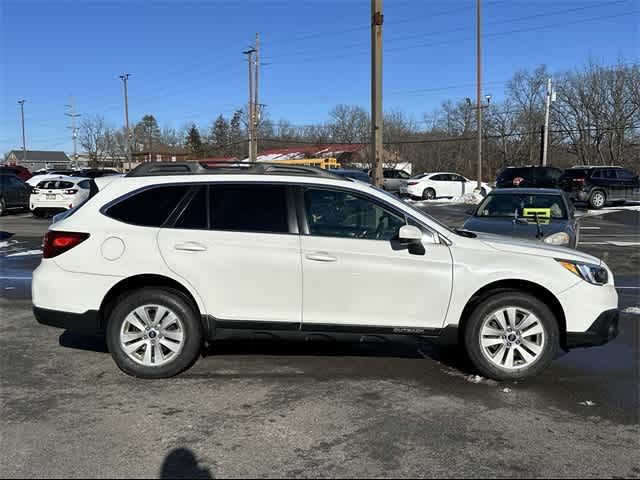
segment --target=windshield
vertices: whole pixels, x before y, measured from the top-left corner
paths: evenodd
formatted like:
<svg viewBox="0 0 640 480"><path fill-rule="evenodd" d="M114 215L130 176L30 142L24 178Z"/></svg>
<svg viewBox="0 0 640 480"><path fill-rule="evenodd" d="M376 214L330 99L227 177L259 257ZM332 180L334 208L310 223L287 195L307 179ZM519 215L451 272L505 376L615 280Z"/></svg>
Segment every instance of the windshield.
<svg viewBox="0 0 640 480"><path fill-rule="evenodd" d="M530 218L534 221L537 214L540 218L567 219L567 213L564 201L561 195L521 194L515 193L513 194L490 194L480 205L475 214L476 217L509 217Z"/></svg>
<svg viewBox="0 0 640 480"><path fill-rule="evenodd" d="M410 178L414 179L421 179L429 175L428 173L424 173L416 175Z"/></svg>

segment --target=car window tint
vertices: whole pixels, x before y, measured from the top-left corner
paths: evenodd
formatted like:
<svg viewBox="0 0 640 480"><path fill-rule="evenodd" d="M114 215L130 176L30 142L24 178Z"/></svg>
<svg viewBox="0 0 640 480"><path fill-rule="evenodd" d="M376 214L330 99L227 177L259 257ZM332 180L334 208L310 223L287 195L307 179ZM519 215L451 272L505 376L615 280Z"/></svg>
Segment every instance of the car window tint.
<svg viewBox="0 0 640 480"><path fill-rule="evenodd" d="M181 229L199 229L203 230L208 228L207 215L207 187L198 187L198 191L176 221L174 227Z"/></svg>
<svg viewBox="0 0 640 480"><path fill-rule="evenodd" d="M136 225L158 227L162 225L173 211L190 188L188 185L179 186L159 186L144 190L122 200L110 207L106 211L106 215L117 220Z"/></svg>
<svg viewBox="0 0 640 480"><path fill-rule="evenodd" d="M616 170L610 169L603 171L604 175L604 179L605 178L608 180L615 180L617 179Z"/></svg>
<svg viewBox="0 0 640 480"><path fill-rule="evenodd" d="M602 172L600 170L596 170L592 173L591 178L602 178Z"/></svg>
<svg viewBox="0 0 640 480"><path fill-rule="evenodd" d="M430 178L430 180L439 181L444 181L448 180L447 176L442 174L438 174L440 175L435 175Z"/></svg>
<svg viewBox="0 0 640 480"><path fill-rule="evenodd" d="M399 216L367 198L340 191L316 189L307 189L304 195L306 212L310 235L377 240L390 240L396 236L401 226L406 224L404 217Z"/></svg>
<svg viewBox="0 0 640 480"><path fill-rule="evenodd" d="M617 170L617 175L618 179L625 180L629 180L634 178L634 175L630 172L628 170L620 169L621 170Z"/></svg>
<svg viewBox="0 0 640 480"><path fill-rule="evenodd" d="M90 189L90 180L83 180L77 184L78 186L79 187L83 189Z"/></svg>
<svg viewBox="0 0 640 480"><path fill-rule="evenodd" d="M214 230L220 230L273 233L289 233L287 214L286 195L286 186L282 185L256 184L219 184L210 186L210 228Z"/></svg>
<svg viewBox="0 0 640 480"><path fill-rule="evenodd" d="M51 190L65 189L69 189L74 187L74 182L55 180L49 180L47 181L43 181L38 184L37 188Z"/></svg>

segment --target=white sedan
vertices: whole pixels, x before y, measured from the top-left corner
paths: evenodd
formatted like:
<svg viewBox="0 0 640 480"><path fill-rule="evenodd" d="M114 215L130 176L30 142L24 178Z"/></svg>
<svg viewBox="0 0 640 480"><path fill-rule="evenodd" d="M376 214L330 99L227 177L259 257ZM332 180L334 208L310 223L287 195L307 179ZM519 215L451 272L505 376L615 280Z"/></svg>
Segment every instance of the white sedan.
<svg viewBox="0 0 640 480"><path fill-rule="evenodd" d="M30 209L35 216L43 216L48 213L58 212L71 209L83 203L90 197L91 191L91 179L63 176L56 176L55 178L43 180L38 183L33 190L30 197Z"/></svg>
<svg viewBox="0 0 640 480"><path fill-rule="evenodd" d="M437 173L426 173L418 175L402 183L400 187L400 194L425 200L432 200L438 198L456 198L461 197L465 194L474 192L477 187L477 181L470 180L459 174L453 173L435 172ZM487 183L481 183L481 194L485 195L492 189Z"/></svg>

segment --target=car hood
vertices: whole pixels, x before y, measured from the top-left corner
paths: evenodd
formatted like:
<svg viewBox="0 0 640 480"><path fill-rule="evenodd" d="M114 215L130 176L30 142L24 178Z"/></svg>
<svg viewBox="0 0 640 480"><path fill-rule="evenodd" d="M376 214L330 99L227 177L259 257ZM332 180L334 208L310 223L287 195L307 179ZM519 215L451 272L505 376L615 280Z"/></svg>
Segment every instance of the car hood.
<svg viewBox="0 0 640 480"><path fill-rule="evenodd" d="M515 223L511 217L496 218L484 217L472 217L464 223L464 229L476 232L480 232L524 238L537 239L538 231L538 226L534 223L521 224ZM540 228L543 238L555 233L566 231L568 224L568 220L561 220L553 219L547 224L541 224Z"/></svg>
<svg viewBox="0 0 640 480"><path fill-rule="evenodd" d="M588 263L598 265L602 265L602 261L598 258L579 251L564 247L554 246L546 244L540 241L516 239L504 236L485 233L477 233L477 240L481 241L489 247L499 251L525 255L530 255Z"/></svg>

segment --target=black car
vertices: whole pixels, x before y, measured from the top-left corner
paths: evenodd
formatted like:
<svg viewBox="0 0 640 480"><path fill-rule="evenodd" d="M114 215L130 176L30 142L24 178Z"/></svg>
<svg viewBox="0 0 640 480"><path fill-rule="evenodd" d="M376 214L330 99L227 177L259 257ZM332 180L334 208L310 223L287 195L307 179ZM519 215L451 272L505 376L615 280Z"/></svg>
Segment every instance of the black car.
<svg viewBox="0 0 640 480"><path fill-rule="evenodd" d="M8 209L28 209L30 196L32 190L30 186L15 175L11 174L0 174L0 215L4 215Z"/></svg>
<svg viewBox="0 0 640 480"><path fill-rule="evenodd" d="M562 187L562 181L563 171L559 168L547 166L525 166L521 167L504 167L498 173L496 181L496 188L547 188L556 189Z"/></svg>
<svg viewBox="0 0 640 480"><path fill-rule="evenodd" d="M635 200L640 200L640 181L638 175L624 168L611 166L605 167L596 167L582 166L567 169L564 174L562 187L574 201L588 202L590 207L596 209L602 208L608 202Z"/></svg>
<svg viewBox="0 0 640 480"><path fill-rule="evenodd" d="M117 171L112 169L83 169L81 170L75 171L70 175L75 177L92 178L99 178L104 176L117 175L121 173Z"/></svg>
<svg viewBox="0 0 640 480"><path fill-rule="evenodd" d="M371 179L367 173L361 170L353 169L333 169L329 171L343 177L350 178L361 181L365 183L371 183Z"/></svg>

